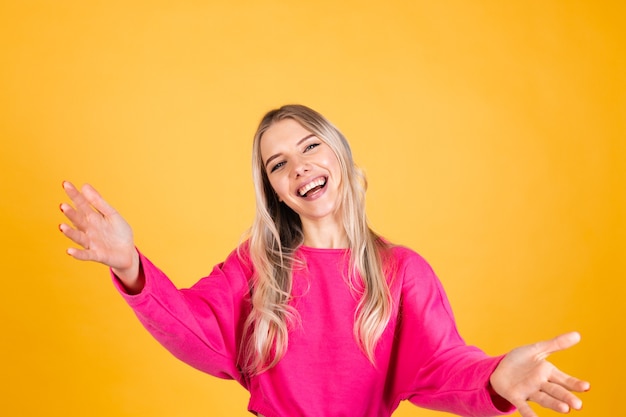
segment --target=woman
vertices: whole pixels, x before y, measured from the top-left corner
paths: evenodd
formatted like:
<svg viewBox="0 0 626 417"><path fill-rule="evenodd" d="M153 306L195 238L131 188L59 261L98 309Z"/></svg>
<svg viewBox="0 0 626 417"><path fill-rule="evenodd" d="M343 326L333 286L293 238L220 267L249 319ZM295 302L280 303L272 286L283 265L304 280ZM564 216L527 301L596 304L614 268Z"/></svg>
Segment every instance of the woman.
<svg viewBox="0 0 626 417"><path fill-rule="evenodd" d="M501 415L518 409L523 417L535 417L528 400L560 412L581 408L582 403L572 392L586 391L590 384L564 374L544 359L550 354L578 343L578 333L565 334L552 340L519 348L502 357L491 357L464 343L457 331L445 293L429 265L415 252L384 240L369 229L364 209L365 179L353 162L348 142L334 126L314 110L297 104L270 111L261 121L253 142L253 172L258 210L247 241L191 288L180 290L135 247L130 226L92 187L86 185L80 191L66 181L63 186L75 207L62 203L61 208L74 227L62 223L60 230L83 249L71 248L67 252L77 259L101 262L111 268L117 288L152 335L178 358L203 371L218 377L235 379L251 392L249 411L264 416L390 416L403 399L420 406L470 416Z"/></svg>

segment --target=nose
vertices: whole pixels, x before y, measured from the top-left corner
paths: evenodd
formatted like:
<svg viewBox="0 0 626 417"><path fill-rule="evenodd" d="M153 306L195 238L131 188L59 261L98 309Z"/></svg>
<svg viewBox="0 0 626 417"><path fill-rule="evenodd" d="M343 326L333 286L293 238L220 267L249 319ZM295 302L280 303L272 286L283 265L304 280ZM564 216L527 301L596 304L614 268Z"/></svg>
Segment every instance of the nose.
<svg viewBox="0 0 626 417"><path fill-rule="evenodd" d="M310 169L310 166L308 162L303 158L298 158L298 159L294 161L293 169L292 172L293 174L296 178L302 176L307 173Z"/></svg>

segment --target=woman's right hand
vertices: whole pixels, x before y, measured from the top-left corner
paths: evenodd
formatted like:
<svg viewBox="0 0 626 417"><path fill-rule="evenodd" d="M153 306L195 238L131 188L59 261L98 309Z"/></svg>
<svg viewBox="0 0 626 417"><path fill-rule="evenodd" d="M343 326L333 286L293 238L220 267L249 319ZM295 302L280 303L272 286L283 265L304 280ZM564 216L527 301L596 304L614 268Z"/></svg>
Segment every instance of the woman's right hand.
<svg viewBox="0 0 626 417"><path fill-rule="evenodd" d="M116 210L108 204L92 186L84 185L80 191L70 182L65 181L62 186L74 205L63 203L59 207L73 226L63 223L59 227L65 236L82 248L68 248L67 253L76 259L87 261L95 261L109 266L120 279L130 293L139 293L144 285L139 273L139 257L134 244L132 229Z"/></svg>

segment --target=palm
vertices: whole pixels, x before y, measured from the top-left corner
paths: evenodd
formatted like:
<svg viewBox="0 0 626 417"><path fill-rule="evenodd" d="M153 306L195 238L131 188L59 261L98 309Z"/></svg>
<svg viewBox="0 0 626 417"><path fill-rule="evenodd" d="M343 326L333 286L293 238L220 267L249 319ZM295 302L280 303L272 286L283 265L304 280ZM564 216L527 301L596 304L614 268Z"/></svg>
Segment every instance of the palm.
<svg viewBox="0 0 626 417"><path fill-rule="evenodd" d="M66 193L73 203L74 207L62 203L61 208L63 212L70 221L74 227L64 224L60 226L62 232L71 240L83 249L73 248L68 249L68 253L77 259L100 262L114 269L125 270L133 264L133 257L135 253L132 230L128 224L98 193L93 187L86 185L80 191L67 181L64 185Z"/></svg>
<svg viewBox="0 0 626 417"><path fill-rule="evenodd" d="M569 333L555 338L551 340L517 348L506 355L491 376L491 384L496 392L516 406L523 417L537 417L526 401L532 401L542 406L564 413L572 409L580 409L583 403L572 392L585 392L589 387L588 383L567 375L546 360L549 354L566 349L579 342L580 336L576 333Z"/></svg>

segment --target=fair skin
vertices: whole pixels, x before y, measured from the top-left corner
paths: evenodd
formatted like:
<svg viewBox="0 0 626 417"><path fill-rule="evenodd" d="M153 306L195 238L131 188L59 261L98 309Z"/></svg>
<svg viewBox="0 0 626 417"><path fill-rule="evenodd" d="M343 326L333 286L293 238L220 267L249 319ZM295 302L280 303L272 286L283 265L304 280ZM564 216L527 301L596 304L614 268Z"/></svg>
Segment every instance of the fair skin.
<svg viewBox="0 0 626 417"><path fill-rule="evenodd" d="M340 201L341 173L337 157L328 145L308 131L293 119L286 119L277 122L268 128L261 138L260 147L261 155L269 181L279 199L299 215L302 224L306 246L325 248L344 248L349 245L341 220Z"/></svg>
<svg viewBox="0 0 626 417"><path fill-rule="evenodd" d="M67 254L79 260L99 262L111 268L131 295L141 292L144 284L139 273L140 262L139 257L134 245L132 229L117 211L107 203L93 187L86 185L79 191L72 183L65 181L63 186L66 193L73 203L73 207L65 202L59 207L74 227L64 223L59 226L60 230L71 240L82 248L68 248Z"/></svg>
<svg viewBox="0 0 626 417"><path fill-rule="evenodd" d="M325 143L290 118L271 125L261 139L261 152L270 183L279 198L301 217L306 246L325 248L347 247L347 238L341 222L339 190L341 185L341 176L336 156ZM64 182L63 186L73 205L63 203L60 208L72 225L60 224L60 230L79 247L66 250L69 255L80 260L100 262L110 267L119 278L130 294L140 293L144 285L138 254L134 245L132 229L117 211L107 203L93 187L86 185L79 190L69 182ZM571 332L552 339L517 348L505 356L491 376L490 383L495 392L518 408L521 417L538 417L527 402L532 401L543 407L563 413L582 408L582 401L573 393L587 391L590 387L589 383L565 374L545 359L551 354L572 347L580 341L579 333Z"/></svg>

